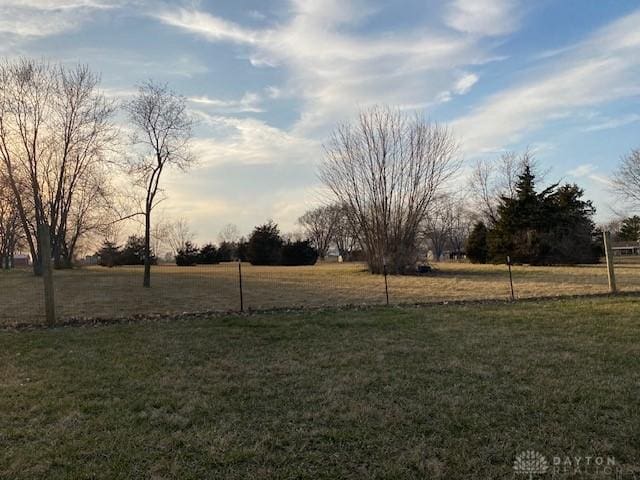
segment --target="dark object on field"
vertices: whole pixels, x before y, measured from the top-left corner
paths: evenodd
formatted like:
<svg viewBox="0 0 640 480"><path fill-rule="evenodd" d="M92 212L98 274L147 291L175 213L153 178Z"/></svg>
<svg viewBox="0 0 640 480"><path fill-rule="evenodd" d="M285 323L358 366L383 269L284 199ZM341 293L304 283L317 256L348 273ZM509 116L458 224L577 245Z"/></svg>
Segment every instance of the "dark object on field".
<svg viewBox="0 0 640 480"><path fill-rule="evenodd" d="M419 274L424 274L431 273L433 270L431 266L423 264L421 264L416 267L416 273Z"/></svg>
<svg viewBox="0 0 640 480"><path fill-rule="evenodd" d="M318 258L318 251L312 247L310 241L307 240L303 241L287 242L282 246L281 257L281 264L286 266L309 265L314 265Z"/></svg>

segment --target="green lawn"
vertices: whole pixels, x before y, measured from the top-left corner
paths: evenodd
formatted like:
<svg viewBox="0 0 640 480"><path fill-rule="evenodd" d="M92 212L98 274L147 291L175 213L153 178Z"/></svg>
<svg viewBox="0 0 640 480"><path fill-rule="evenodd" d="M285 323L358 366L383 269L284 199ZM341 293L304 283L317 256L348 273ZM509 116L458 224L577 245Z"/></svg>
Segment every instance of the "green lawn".
<svg viewBox="0 0 640 480"><path fill-rule="evenodd" d="M279 314L14 332L0 332L0 478L204 479L209 478L471 478L514 478L514 455L531 448L547 456L610 456L626 471L640 471L640 302L633 298L522 302L514 305L460 306Z"/></svg>

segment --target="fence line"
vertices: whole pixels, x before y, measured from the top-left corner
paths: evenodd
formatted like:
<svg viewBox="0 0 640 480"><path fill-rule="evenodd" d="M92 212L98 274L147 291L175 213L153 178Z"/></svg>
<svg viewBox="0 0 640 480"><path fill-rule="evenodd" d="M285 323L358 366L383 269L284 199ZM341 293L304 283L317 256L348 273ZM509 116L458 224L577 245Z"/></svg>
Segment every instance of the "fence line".
<svg viewBox="0 0 640 480"><path fill-rule="evenodd" d="M284 308L334 307L350 305L389 305L488 300L510 300L539 297L605 294L609 292L609 266L603 265L564 267L533 267L516 265L509 259L505 265L474 265L466 263L434 263L434 271L420 275L398 276L369 274L364 263L321 264L307 267L261 267L238 263L193 267L157 266L152 269L152 285L150 289L142 289L142 271L140 267L92 267L53 272L55 301L58 319L90 317L112 318L154 313L159 314L206 311L245 311ZM42 280L24 269L0 273L0 325L27 324L44 324L46 320ZM640 257L634 264L615 257L618 289L623 292L640 292Z"/></svg>

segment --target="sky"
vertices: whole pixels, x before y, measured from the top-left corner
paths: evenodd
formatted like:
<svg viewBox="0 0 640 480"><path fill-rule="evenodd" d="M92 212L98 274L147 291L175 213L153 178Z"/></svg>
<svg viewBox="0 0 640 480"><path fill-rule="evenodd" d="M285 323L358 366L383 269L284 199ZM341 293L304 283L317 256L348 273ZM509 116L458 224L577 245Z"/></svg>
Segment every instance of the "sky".
<svg viewBox="0 0 640 480"><path fill-rule="evenodd" d="M135 85L149 79L165 82L188 99L188 108L197 121L193 149L199 163L186 173L169 171L163 183L168 198L160 207L159 216L188 219L200 242L215 240L224 224L235 223L242 234L271 218L286 232L297 231L296 220L305 210L318 204L323 194L317 171L323 157L323 143L338 123L351 120L359 110L374 104L390 105L450 126L460 145L460 185L472 164L479 159L495 159L506 151L532 150L550 180L578 183L597 207L597 220L604 221L621 209L611 193L609 177L623 155L640 145L640 2L620 0L448 0L218 0L214 1L102 0L0 0L0 57L11 58L23 55L68 64L84 63L101 74L103 92L120 102L135 92Z"/></svg>

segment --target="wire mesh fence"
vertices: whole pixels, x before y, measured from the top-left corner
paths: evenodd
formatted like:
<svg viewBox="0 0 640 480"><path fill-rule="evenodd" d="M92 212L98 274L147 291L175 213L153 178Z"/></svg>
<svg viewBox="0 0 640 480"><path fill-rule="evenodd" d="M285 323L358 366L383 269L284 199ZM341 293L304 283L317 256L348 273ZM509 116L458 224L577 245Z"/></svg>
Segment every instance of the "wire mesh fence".
<svg viewBox="0 0 640 480"><path fill-rule="evenodd" d="M152 271L152 288L142 288L142 267L120 267L110 268L94 266L54 272L56 314L59 320L70 319L117 318L154 314L170 314L328 307L354 305L414 304L471 300L510 300L512 282L514 299L607 293L609 289L606 264L559 267L540 267L513 265L511 275L507 265L479 265L452 262L435 264L431 271L422 275L393 276L371 275L363 263L319 264L305 267L255 266L249 264L225 263L209 266L179 267L172 265L155 266ZM0 325L45 324L45 311L42 280L24 268L0 273ZM623 292L640 291L640 257L615 257L618 289Z"/></svg>

